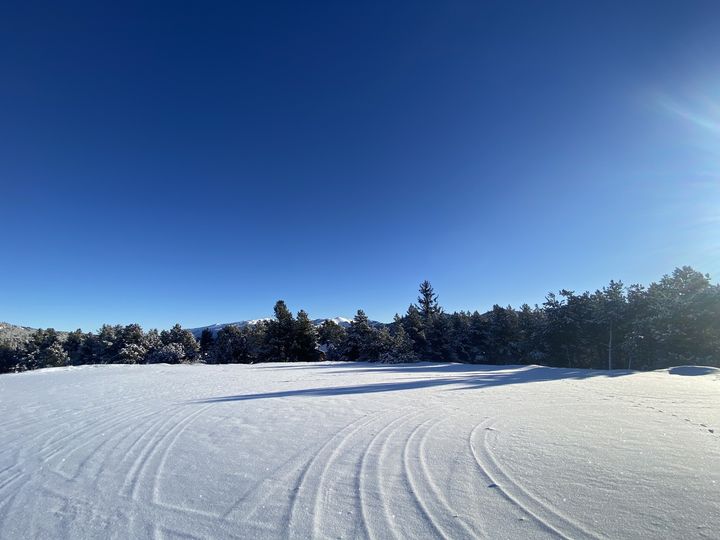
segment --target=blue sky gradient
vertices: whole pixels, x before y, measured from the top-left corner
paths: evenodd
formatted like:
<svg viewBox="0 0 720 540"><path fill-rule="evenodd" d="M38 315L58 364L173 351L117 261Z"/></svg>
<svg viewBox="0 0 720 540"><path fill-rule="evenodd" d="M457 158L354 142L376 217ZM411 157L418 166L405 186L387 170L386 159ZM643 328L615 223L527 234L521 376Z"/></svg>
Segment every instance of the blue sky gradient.
<svg viewBox="0 0 720 540"><path fill-rule="evenodd" d="M93 330L101 324L139 322L145 327L192 326L268 316L277 298L316 317L350 315L361 306L372 319L388 320L415 299L418 282L429 278L447 310L486 310L494 304L541 303L550 289L594 290L612 279L646 283L685 263L716 276L720 271L720 8L718 2L655 2L438 2L139 3L8 2L0 10L0 199L3 239L0 255L0 320L32 326Z"/></svg>

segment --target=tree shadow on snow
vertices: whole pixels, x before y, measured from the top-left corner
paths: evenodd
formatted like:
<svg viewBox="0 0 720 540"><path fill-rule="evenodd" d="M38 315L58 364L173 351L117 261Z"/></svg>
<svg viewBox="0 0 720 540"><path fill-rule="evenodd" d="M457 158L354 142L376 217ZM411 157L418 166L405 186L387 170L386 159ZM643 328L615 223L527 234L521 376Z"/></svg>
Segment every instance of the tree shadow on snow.
<svg viewBox="0 0 720 540"><path fill-rule="evenodd" d="M668 369L668 373L673 375L692 376L698 376L716 374L720 374L720 369L714 367L702 366L676 366Z"/></svg>
<svg viewBox="0 0 720 540"><path fill-rule="evenodd" d="M427 363L383 365L354 363L346 365L355 367L358 373L378 372L401 373L420 376L400 379L396 381L347 386L333 386L295 389L282 391L212 397L203 399L194 400L189 403L215 403L291 397L320 397L393 392L446 386L450 390L461 390L478 389L517 384L598 377L618 376L631 374L627 371L616 371L612 372L581 369L550 368L541 366L500 366L457 364L431 364ZM447 377L423 377L422 373L439 373L447 373ZM339 367L332 364L320 364L311 366L306 365L301 367ZM302 366L286 366L293 368ZM358 365L364 366L358 370Z"/></svg>

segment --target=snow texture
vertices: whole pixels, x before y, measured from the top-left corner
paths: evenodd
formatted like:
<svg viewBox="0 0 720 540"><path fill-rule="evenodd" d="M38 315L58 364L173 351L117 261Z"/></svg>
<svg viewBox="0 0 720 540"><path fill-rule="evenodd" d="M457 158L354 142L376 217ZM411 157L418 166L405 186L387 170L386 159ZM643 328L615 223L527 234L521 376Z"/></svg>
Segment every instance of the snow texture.
<svg viewBox="0 0 720 540"><path fill-rule="evenodd" d="M717 369L685 368L646 373L608 372L528 366L481 366L427 363L399 365L313 363L209 366L94 366L52 369L0 376L0 538L496 538L717 538L720 530L720 379Z"/></svg>

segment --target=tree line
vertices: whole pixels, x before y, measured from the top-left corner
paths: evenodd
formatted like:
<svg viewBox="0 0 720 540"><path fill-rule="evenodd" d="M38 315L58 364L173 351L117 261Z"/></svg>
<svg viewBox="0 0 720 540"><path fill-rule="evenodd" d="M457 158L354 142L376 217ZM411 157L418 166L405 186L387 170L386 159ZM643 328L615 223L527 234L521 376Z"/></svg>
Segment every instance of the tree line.
<svg viewBox="0 0 720 540"><path fill-rule="evenodd" d="M543 305L523 305L518 309L496 305L488 312L444 312L429 281L420 285L418 300L389 324L372 324L360 309L347 329L328 319L317 328L303 309L294 315L281 299L274 307L274 318L242 327L228 325L215 334L206 328L198 340L178 324L169 330L145 332L139 325L104 325L97 333L77 331L64 334L51 329L38 329L26 343L0 343L0 372L17 371L57 366L117 363L239 363L317 361L321 359L343 361L413 362L422 360L493 364L539 364L561 367L646 370L685 364L720 365L720 287L711 283L709 276L683 266L646 287L614 281L593 293L564 290L548 294Z"/></svg>

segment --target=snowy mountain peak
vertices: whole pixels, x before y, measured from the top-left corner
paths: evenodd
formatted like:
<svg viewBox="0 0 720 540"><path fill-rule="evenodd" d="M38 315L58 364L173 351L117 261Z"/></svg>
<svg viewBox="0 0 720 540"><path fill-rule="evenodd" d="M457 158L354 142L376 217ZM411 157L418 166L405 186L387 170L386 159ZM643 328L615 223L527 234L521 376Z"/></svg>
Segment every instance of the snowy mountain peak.
<svg viewBox="0 0 720 540"><path fill-rule="evenodd" d="M242 328L249 325L252 325L272 320L270 317L256 319L226 323L217 323L207 326L189 329L192 334L198 339L206 328L210 330L215 334L224 327L232 325ZM345 328L349 327L352 322L352 319L337 316L339 317L314 319L312 322L314 326L319 326L327 320L329 320ZM382 324L371 320L371 324L376 325Z"/></svg>

